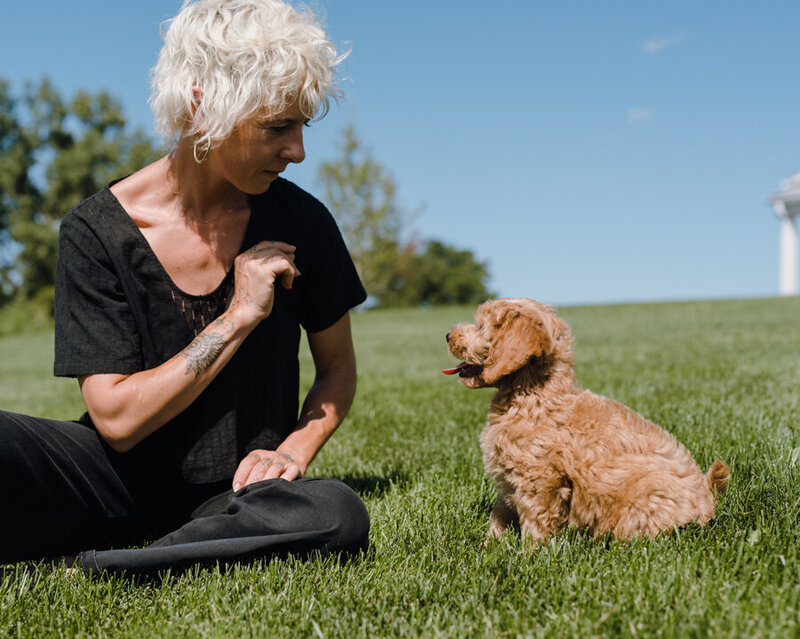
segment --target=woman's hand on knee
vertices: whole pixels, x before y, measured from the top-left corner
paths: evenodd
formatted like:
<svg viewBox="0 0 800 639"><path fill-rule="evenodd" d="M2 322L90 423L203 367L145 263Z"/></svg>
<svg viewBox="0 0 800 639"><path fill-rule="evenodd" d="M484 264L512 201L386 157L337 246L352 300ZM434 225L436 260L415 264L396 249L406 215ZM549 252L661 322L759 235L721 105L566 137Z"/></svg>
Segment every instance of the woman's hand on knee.
<svg viewBox="0 0 800 639"><path fill-rule="evenodd" d="M269 450L257 449L248 454L240 463L233 479L233 491L253 483L270 479L279 478L290 481L302 476L302 470L289 454Z"/></svg>

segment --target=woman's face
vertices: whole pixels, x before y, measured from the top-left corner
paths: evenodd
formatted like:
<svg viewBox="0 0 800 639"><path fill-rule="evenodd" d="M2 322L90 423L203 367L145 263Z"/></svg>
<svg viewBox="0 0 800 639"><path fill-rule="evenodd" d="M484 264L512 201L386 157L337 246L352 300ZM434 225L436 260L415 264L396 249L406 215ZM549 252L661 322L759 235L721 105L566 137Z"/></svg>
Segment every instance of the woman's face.
<svg viewBox="0 0 800 639"><path fill-rule="evenodd" d="M299 104L295 103L284 111L271 117L264 114L259 114L239 124L221 144L211 150L208 159L209 168L243 192L254 195L265 192L282 171L291 163L301 163L305 157L303 142L303 127L309 122L300 109Z"/></svg>

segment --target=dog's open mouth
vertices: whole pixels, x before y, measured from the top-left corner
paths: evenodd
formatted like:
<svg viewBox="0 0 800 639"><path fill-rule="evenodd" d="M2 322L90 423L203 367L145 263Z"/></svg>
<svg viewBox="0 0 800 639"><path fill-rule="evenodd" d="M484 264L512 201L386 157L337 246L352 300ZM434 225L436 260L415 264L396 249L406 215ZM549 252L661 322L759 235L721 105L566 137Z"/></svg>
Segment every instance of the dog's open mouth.
<svg viewBox="0 0 800 639"><path fill-rule="evenodd" d="M442 374L451 375L457 374L461 377L472 377L481 373L483 369L483 365L477 364L470 364L466 362L463 362L456 367L442 370Z"/></svg>

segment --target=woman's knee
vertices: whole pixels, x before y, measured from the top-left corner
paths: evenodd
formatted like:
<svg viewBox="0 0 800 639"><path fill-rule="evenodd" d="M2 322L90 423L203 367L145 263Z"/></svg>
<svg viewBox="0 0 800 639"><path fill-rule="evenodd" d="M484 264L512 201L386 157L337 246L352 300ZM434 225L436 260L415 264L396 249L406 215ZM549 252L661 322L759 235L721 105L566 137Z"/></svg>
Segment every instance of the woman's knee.
<svg viewBox="0 0 800 639"><path fill-rule="evenodd" d="M30 458L35 455L39 444L35 439L35 430L32 424L36 418L0 410L0 473L12 475L8 478L13 486L14 478L21 480L20 472L25 468L31 465Z"/></svg>
<svg viewBox="0 0 800 639"><path fill-rule="evenodd" d="M266 480L245 487L226 500L226 511L236 523L225 522L224 527L235 526L235 536L269 535L280 534L295 544L311 549L324 548L331 551L357 552L367 547L369 528L369 519L365 505L354 491L340 481L328 479L302 478L291 482L279 479ZM213 515L214 505L209 502L201 508L201 512L195 511L194 518Z"/></svg>
<svg viewBox="0 0 800 639"><path fill-rule="evenodd" d="M96 459L102 451L95 431L74 422L59 421L29 416L0 410L0 459L2 468L0 472L6 472L13 468L18 472L30 472L37 475L60 463L73 464L82 454L91 459Z"/></svg>
<svg viewBox="0 0 800 639"><path fill-rule="evenodd" d="M318 500L318 512L325 518L325 522L330 532L330 539L326 545L331 549L355 552L367 549L370 526L369 516L365 505L358 495L347 485L337 480L329 479L312 479L307 481L309 491L314 493Z"/></svg>

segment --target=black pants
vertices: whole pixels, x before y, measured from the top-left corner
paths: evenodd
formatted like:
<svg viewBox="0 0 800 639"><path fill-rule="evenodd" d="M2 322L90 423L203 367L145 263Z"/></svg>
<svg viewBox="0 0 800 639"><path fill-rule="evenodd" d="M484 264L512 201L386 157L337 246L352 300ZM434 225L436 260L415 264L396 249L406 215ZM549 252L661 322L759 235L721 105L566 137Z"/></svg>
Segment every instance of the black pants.
<svg viewBox="0 0 800 639"><path fill-rule="evenodd" d="M366 508L358 496L343 483L328 479L268 480L247 486L234 493L229 482L211 485L194 485L153 479L154 469L140 469L133 475L119 468L122 455L113 452L92 428L79 423L41 419L0 411L0 563L78 554L83 572L146 574L169 568L181 569L194 564L226 563L285 554L305 554L315 550L353 552L366 548L369 524ZM143 548L117 549L121 546L140 545L156 536L161 538Z"/></svg>

